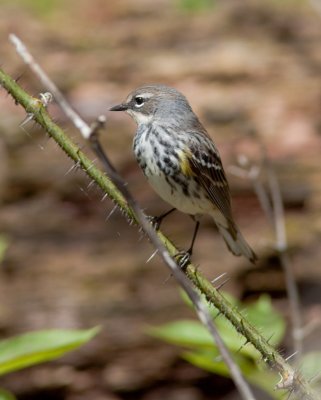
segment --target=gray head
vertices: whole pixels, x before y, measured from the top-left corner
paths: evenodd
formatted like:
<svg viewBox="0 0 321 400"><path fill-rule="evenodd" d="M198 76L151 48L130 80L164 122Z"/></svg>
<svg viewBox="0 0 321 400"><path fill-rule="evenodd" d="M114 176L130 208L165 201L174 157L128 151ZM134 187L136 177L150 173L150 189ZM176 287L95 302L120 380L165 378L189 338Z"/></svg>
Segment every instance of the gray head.
<svg viewBox="0 0 321 400"><path fill-rule="evenodd" d="M164 123L169 120L173 121L173 117L176 123L183 120L187 120L196 118L185 96L175 89L162 84L148 84L140 87L130 93L124 102L111 108L110 111L125 111L135 120L138 125L145 124L158 120Z"/></svg>

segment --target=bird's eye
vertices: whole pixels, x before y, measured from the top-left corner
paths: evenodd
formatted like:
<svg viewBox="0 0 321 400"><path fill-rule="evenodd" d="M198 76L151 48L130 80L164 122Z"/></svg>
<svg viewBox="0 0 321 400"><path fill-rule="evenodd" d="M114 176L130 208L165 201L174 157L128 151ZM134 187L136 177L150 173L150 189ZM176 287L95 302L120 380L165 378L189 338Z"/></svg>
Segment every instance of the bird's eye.
<svg viewBox="0 0 321 400"><path fill-rule="evenodd" d="M135 106L138 107L144 106L143 105L145 100L144 99L144 98L140 96L136 96L135 99Z"/></svg>

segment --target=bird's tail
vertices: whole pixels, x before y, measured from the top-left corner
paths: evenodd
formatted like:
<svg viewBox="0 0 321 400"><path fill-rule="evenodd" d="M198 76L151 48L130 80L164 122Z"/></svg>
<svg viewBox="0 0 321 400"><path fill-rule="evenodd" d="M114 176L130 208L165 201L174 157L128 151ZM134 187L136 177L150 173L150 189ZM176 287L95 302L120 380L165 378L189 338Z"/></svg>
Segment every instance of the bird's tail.
<svg viewBox="0 0 321 400"><path fill-rule="evenodd" d="M214 219L219 231L223 238L228 248L234 255L239 256L243 255L253 263L254 263L258 260L256 255L244 238L242 234L234 222L225 220L223 224L215 218Z"/></svg>

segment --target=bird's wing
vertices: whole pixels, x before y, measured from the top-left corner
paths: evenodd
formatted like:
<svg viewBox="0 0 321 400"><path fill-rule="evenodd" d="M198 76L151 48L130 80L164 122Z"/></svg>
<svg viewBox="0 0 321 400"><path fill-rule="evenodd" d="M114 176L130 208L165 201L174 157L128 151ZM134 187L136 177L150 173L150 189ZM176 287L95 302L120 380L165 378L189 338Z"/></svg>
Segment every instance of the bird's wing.
<svg viewBox="0 0 321 400"><path fill-rule="evenodd" d="M233 221L231 206L229 186L225 174L219 154L214 144L209 137L204 135L201 140L196 140L188 144L187 158L189 163L189 167L192 173L201 186L207 193L210 199L213 203L228 221Z"/></svg>

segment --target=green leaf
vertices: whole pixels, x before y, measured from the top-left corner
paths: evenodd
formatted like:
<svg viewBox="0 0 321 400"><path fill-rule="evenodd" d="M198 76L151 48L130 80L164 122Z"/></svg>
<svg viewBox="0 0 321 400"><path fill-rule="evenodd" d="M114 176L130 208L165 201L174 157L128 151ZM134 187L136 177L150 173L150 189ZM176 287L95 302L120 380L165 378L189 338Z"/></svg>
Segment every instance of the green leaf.
<svg viewBox="0 0 321 400"><path fill-rule="evenodd" d="M170 343L187 347L200 348L214 348L213 338L205 327L197 321L191 320L181 320L179 321L163 325L157 328L150 328L148 332L153 336ZM241 335L236 332L229 322L222 318L220 320L216 320L216 325L220 334L224 341L224 342L229 349L236 352L238 351L254 359L258 358L259 354L253 346L249 345L243 347L245 340Z"/></svg>
<svg viewBox="0 0 321 400"><path fill-rule="evenodd" d="M223 376L228 377L230 376L229 370L227 366L223 361L217 348L213 350L206 350L188 351L182 353L182 357L189 362L194 365L210 372L216 373ZM233 356L234 360L242 370L243 374L246 371L251 371L254 365L249 359L239 354Z"/></svg>
<svg viewBox="0 0 321 400"><path fill-rule="evenodd" d="M262 295L257 301L244 307L244 314L247 318L273 346L277 346L283 339L285 332L286 326L284 318L273 308L271 300L268 295ZM204 304L207 308L213 319L218 315L218 310L206 300L203 294L200 295ZM224 298L229 301L230 305L235 307L240 308L240 304L237 299L228 293L224 292ZM226 325L222 322L223 318L218 320L217 324L224 327L225 334L229 329L234 330L228 321ZM194 307L186 293L182 291L181 295L184 301L189 307ZM241 347L241 342L237 344Z"/></svg>
<svg viewBox="0 0 321 400"><path fill-rule="evenodd" d="M191 320L181 320L148 330L152 335L167 342L192 349L192 351L184 352L182 357L197 367L226 377L231 376L227 367L222 361L218 349L213 343L213 339L205 327L197 321ZM220 317L215 319L215 324L225 344L232 353L234 359L240 368L243 374L250 383L259 387L268 393L275 399L283 399L284 393L273 389L278 379L277 375L262 367L260 360L260 353L250 344L245 345L245 340L243 336L239 334L226 318ZM243 313L247 318L263 335L267 339L275 345L280 343L285 333L285 322L281 315L273 309L269 296L263 295L254 303L244 308ZM207 305L210 312L213 317L218 314L215 308ZM231 297L230 302L236 307L237 301ZM183 297L186 302L190 305L189 299Z"/></svg>
<svg viewBox="0 0 321 400"><path fill-rule="evenodd" d="M7 391L4 389L0 389L0 400L16 400L15 396L11 393Z"/></svg>
<svg viewBox="0 0 321 400"><path fill-rule="evenodd" d="M89 330L52 330L31 332L0 341L0 375L2 375L32 365L55 359L87 342L97 334L100 328L94 328Z"/></svg>
<svg viewBox="0 0 321 400"><path fill-rule="evenodd" d="M278 380L278 376L265 368L260 370L255 363L239 353L232 356L234 360L240 368L245 378L252 384L266 391L274 399L284 399L284 392L273 390ZM226 377L231 376L226 365L222 360L217 349L213 350L186 352L182 353L183 358L192 364L207 371Z"/></svg>
<svg viewBox="0 0 321 400"><path fill-rule="evenodd" d="M270 297L267 295L262 295L257 301L252 304L248 305L245 310L244 314L247 318L269 342L271 344L274 346L278 345L282 340L285 334L286 326L284 318L272 307L272 303Z"/></svg>
<svg viewBox="0 0 321 400"><path fill-rule="evenodd" d="M171 323L165 324L159 327L154 327L148 329L149 334L170 343L184 346L209 347L213 347L213 340L211 336L207 330L199 322L192 320L181 320Z"/></svg>
<svg viewBox="0 0 321 400"><path fill-rule="evenodd" d="M197 321L191 320L182 320L166 324L156 328L150 328L149 333L155 337L173 344L195 348L213 348L213 340L211 336L203 325ZM254 303L250 305L245 309L244 313L253 325L268 339L275 345L281 342L285 332L285 320L272 308L271 299L267 296L263 295ZM236 331L229 321L222 317L215 319L215 324L228 349L233 352L239 352L254 360L258 360L260 356L258 351L250 344L245 345L245 338ZM210 311L212 315L218 313L213 307ZM190 304L189 300L185 298L186 304ZM232 301L235 305L235 300L231 298Z"/></svg>

